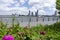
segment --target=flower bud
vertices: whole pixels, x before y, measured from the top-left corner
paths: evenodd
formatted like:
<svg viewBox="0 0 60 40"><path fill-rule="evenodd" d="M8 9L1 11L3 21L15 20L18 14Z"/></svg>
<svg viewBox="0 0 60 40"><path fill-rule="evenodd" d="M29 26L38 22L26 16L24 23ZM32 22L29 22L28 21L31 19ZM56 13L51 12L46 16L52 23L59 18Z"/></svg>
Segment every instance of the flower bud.
<svg viewBox="0 0 60 40"><path fill-rule="evenodd" d="M41 35L45 35L47 33L45 31L41 31L40 33Z"/></svg>

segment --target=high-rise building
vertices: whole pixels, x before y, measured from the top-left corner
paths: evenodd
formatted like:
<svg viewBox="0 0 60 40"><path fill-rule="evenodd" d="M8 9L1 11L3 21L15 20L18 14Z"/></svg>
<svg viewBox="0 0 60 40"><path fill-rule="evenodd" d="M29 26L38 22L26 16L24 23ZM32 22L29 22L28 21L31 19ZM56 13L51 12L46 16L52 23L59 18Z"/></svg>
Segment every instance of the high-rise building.
<svg viewBox="0 0 60 40"><path fill-rule="evenodd" d="M57 16L57 12L56 10L54 15Z"/></svg>
<svg viewBox="0 0 60 40"><path fill-rule="evenodd" d="M32 11L31 16L33 16L33 12Z"/></svg>
<svg viewBox="0 0 60 40"><path fill-rule="evenodd" d="M38 16L38 9L36 13L35 11L35 16Z"/></svg>
<svg viewBox="0 0 60 40"><path fill-rule="evenodd" d="M29 17L30 15L30 9L28 15Z"/></svg>

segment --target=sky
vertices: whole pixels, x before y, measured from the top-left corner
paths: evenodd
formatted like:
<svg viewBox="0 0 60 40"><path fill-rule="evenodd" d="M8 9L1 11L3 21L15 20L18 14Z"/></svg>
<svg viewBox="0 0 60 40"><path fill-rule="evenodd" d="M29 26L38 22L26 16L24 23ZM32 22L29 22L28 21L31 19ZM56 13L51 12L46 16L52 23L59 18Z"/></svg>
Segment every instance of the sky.
<svg viewBox="0 0 60 40"><path fill-rule="evenodd" d="M34 13L38 10L39 10L38 14L41 15L53 15L55 13L56 7L55 9L56 5L55 2L57 1L55 0L0 0L0 15L7 15L16 14L20 14L24 15L22 14L27 15L29 11L29 10Z"/></svg>

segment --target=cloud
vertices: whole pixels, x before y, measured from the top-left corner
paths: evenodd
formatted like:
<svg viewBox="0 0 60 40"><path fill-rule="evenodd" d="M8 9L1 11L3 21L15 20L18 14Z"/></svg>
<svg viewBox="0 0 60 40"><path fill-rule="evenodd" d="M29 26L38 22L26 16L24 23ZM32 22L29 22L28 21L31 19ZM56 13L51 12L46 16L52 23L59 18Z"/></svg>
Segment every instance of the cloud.
<svg viewBox="0 0 60 40"><path fill-rule="evenodd" d="M9 10L11 9L6 6L9 5L9 4L14 2L12 1L14 0L0 0L0 10Z"/></svg>
<svg viewBox="0 0 60 40"><path fill-rule="evenodd" d="M39 15L46 15L46 12L43 10L39 10Z"/></svg>
<svg viewBox="0 0 60 40"><path fill-rule="evenodd" d="M24 5L24 3L28 0L13 0L12 4L11 2L9 6L12 7L10 6L16 7L20 7L20 6ZM15 6L13 6L13 5L14 5Z"/></svg>
<svg viewBox="0 0 60 40"><path fill-rule="evenodd" d="M10 3L14 3L13 0L2 0L3 2L9 4Z"/></svg>
<svg viewBox="0 0 60 40"><path fill-rule="evenodd" d="M50 7L54 5L55 4L55 0L44 0L46 1L42 0L35 0L37 1L33 0L30 0L29 3L31 5L35 4L36 3L38 5L45 7Z"/></svg>
<svg viewBox="0 0 60 40"><path fill-rule="evenodd" d="M9 10L9 8L5 6L8 4L0 4L0 10Z"/></svg>
<svg viewBox="0 0 60 40"><path fill-rule="evenodd" d="M39 3L41 1L39 0L29 0L29 4L35 3Z"/></svg>
<svg viewBox="0 0 60 40"><path fill-rule="evenodd" d="M22 16L22 14L26 15L25 14L27 15L28 11L27 7L17 7L21 5L16 1L10 0L4 0L6 1L3 0L1 1L0 2L0 14L2 15L6 15L14 13L12 14L16 13L19 14L19 12ZM19 1L22 3L25 1L23 0L24 1L21 0ZM14 4L14 6L12 5L10 4ZM7 7L10 6L11 6L11 7ZM2 4L2 2L3 2L3 3ZM14 7L12 7L12 6L13 6ZM2 11L1 12L1 10L2 10Z"/></svg>
<svg viewBox="0 0 60 40"><path fill-rule="evenodd" d="M46 13L45 14L49 14L48 12L49 12L50 10L50 14L52 13L53 14L55 12L56 8L55 7L56 5L55 4L56 0L44 0L46 1L42 0L36 0L38 1L33 0L30 0L29 3L31 6L32 4L32 8L31 9L35 10L39 9L37 10L44 10L42 11L40 11L40 15L41 13L42 12L44 13L42 14ZM46 12L46 10L47 10L47 11ZM49 11L48 11L48 10L49 10Z"/></svg>
<svg viewBox="0 0 60 40"><path fill-rule="evenodd" d="M15 8L11 8L11 12L18 12L16 11L22 12L20 11L28 12L28 11L27 7L18 7L20 8L16 7Z"/></svg>
<svg viewBox="0 0 60 40"><path fill-rule="evenodd" d="M56 2L56 0L0 0L0 10L6 10L6 11L13 10L15 11L17 9L17 11L19 15L19 11L18 10L20 10L22 14L27 14L28 13L28 10L30 10L34 12L38 9L39 10L39 14L47 14L50 11L50 12L52 12L52 13L55 12L56 8L55 8L56 6L55 2ZM28 7L31 6L29 9ZM49 11L46 11L46 10L49 10ZM26 4L28 4L27 6ZM22 6L22 5L24 5ZM30 5L28 6L28 5ZM27 3L26 2L27 2ZM26 13L25 13L26 12Z"/></svg>
<svg viewBox="0 0 60 40"><path fill-rule="evenodd" d="M17 14L26 15L30 12L28 12L29 10L25 7L15 7L13 8L9 8L9 10L3 10L1 11L0 9L0 14L2 15L6 15Z"/></svg>
<svg viewBox="0 0 60 40"><path fill-rule="evenodd" d="M25 3L26 0L20 0L21 3Z"/></svg>

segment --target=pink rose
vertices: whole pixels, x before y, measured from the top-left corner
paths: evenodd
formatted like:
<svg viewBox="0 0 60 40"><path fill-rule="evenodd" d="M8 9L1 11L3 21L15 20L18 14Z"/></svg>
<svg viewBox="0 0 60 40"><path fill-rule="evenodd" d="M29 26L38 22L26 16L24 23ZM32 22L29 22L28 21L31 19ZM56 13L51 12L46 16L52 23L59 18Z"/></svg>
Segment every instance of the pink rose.
<svg viewBox="0 0 60 40"><path fill-rule="evenodd" d="M6 35L1 39L4 40L14 40L14 37L11 35Z"/></svg>

